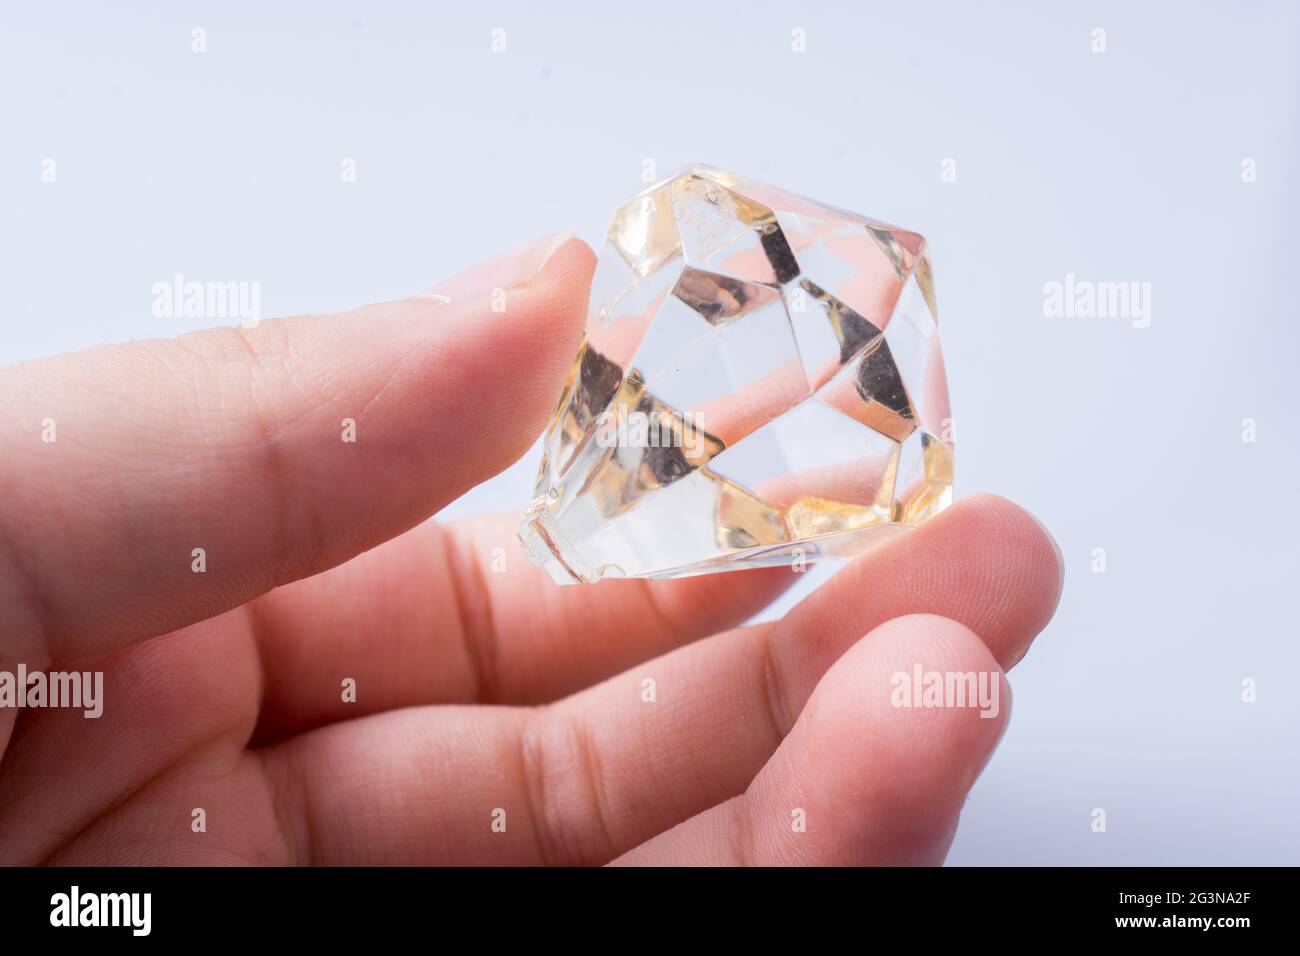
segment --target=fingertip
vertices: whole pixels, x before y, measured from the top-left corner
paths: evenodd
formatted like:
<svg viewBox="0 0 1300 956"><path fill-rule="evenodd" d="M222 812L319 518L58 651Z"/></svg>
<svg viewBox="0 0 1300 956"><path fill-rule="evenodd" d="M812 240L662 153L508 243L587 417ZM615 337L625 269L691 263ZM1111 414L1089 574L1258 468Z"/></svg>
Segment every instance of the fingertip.
<svg viewBox="0 0 1300 956"><path fill-rule="evenodd" d="M510 308L511 318L499 329L493 352L509 376L510 417L520 413L523 423L519 432L527 437L524 448L536 438L556 406L582 340L596 256L582 239L569 235L560 238L534 277L512 295L516 304Z"/></svg>
<svg viewBox="0 0 1300 956"><path fill-rule="evenodd" d="M1019 505L994 493L978 493L961 499L936 521L931 533L953 536L961 541L957 550L971 554L970 579L999 583L998 593L984 595L982 606L972 606L967 621L981 634L1003 633L1012 638L991 641L999 662L1006 670L1022 659L1037 635L1049 624L1059 604L1064 582L1064 562L1060 548L1041 521Z"/></svg>
<svg viewBox="0 0 1300 956"><path fill-rule="evenodd" d="M449 304L482 298L494 292L520 288L552 278L566 269L584 248L590 257L589 247L571 233L553 233L499 254L438 282L413 298L427 299Z"/></svg>
<svg viewBox="0 0 1300 956"><path fill-rule="evenodd" d="M581 340L594 261L590 248L579 238L566 234L546 237L474 267L399 305L412 311L405 328L407 354L403 367L410 380L396 393L418 401L425 415L436 411L445 457L477 461L474 479L481 480L514 462L533 443L554 407Z"/></svg>
<svg viewBox="0 0 1300 956"><path fill-rule="evenodd" d="M570 232L558 236L539 274L540 278L581 292L585 300L596 263L596 254L586 242Z"/></svg>
<svg viewBox="0 0 1300 956"><path fill-rule="evenodd" d="M1049 620L1054 615L1062 596L1065 580L1065 562L1062 550L1054 535L1048 529L1043 521L1034 514L1026 510L1025 512L1036 524L1043 537L1050 545L1055 556L1058 573L1055 600L1048 615Z"/></svg>
<svg viewBox="0 0 1300 956"><path fill-rule="evenodd" d="M830 671L823 683L842 670L844 676L835 679L849 681L852 694L865 702L871 710L870 719L883 723L911 717L917 704L922 711L933 709L925 706L921 696L903 694L902 690L931 675L996 675L999 679L997 709L980 715L983 720L1002 720L1001 691L1008 688L1003 669L984 640L966 625L938 614L916 613L894 618L881 624L865 636L846 653L841 663ZM965 703L939 709L952 712L964 709ZM822 691L820 684L813 698Z"/></svg>
<svg viewBox="0 0 1300 956"><path fill-rule="evenodd" d="M1009 687L1000 666L983 641L966 626L936 614L915 614L889 620L864 637L830 670L815 691L788 742L796 775L816 784L804 793L822 819L836 821L823 850L825 857L843 863L901 864L940 863L952 838L963 800L1002 736L1009 713Z"/></svg>
<svg viewBox="0 0 1300 956"><path fill-rule="evenodd" d="M1012 544L1022 546L1043 564L1056 569L1056 598L1059 599L1064 579L1064 558L1059 544L1040 518L1016 503L996 494L981 492L960 499L953 507L955 513L970 513L988 524L990 532L1003 538Z"/></svg>

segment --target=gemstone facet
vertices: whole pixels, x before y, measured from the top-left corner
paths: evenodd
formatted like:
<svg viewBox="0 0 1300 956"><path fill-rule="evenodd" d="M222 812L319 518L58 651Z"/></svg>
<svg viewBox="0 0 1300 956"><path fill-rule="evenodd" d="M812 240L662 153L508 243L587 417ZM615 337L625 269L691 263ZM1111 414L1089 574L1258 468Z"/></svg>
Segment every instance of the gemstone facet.
<svg viewBox="0 0 1300 956"><path fill-rule="evenodd" d="M852 556L898 529L923 521L950 504L953 467L952 427L926 242L920 235L817 203L721 170L696 164L621 204L612 218L595 272L584 339L547 430L535 496L518 533L529 557L562 584L622 577L661 578Z"/></svg>

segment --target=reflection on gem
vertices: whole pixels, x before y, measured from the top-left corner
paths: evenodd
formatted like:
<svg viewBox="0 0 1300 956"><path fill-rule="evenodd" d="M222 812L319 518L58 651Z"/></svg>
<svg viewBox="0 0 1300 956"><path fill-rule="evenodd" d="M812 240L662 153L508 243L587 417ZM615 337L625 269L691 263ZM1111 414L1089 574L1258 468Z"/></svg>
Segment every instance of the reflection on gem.
<svg viewBox="0 0 1300 956"><path fill-rule="evenodd" d="M520 532L526 553L560 584L623 576L659 578L849 556L944 509L951 501L953 459L947 389L937 327L932 273L924 240L917 234L820 204L745 178L697 164L652 187L616 209L597 265L585 338L545 436L536 491Z"/></svg>

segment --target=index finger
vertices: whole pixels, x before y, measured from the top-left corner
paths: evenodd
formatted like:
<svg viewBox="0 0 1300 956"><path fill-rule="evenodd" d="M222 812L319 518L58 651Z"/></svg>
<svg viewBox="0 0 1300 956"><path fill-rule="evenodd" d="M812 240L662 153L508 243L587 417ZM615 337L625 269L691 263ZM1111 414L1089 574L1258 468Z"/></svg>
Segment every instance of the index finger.
<svg viewBox="0 0 1300 956"><path fill-rule="evenodd" d="M333 316L300 317L77 353L0 369L0 459L5 461L0 527L0 655L33 659L99 653L212 616L290 580L328 568L403 531L523 454L544 424L579 338L594 259L579 239L546 239L471 271L435 296L420 296Z"/></svg>

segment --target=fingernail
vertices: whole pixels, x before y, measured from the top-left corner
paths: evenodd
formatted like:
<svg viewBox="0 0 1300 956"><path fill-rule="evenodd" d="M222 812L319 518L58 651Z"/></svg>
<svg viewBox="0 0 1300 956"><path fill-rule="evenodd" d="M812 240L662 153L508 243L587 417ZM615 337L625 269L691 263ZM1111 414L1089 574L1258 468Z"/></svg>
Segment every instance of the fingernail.
<svg viewBox="0 0 1300 956"><path fill-rule="evenodd" d="M472 267L457 275L441 282L426 291L424 295L450 300L490 294L495 290L515 288L527 284L541 273L555 252L572 238L572 234L565 233L547 236Z"/></svg>

